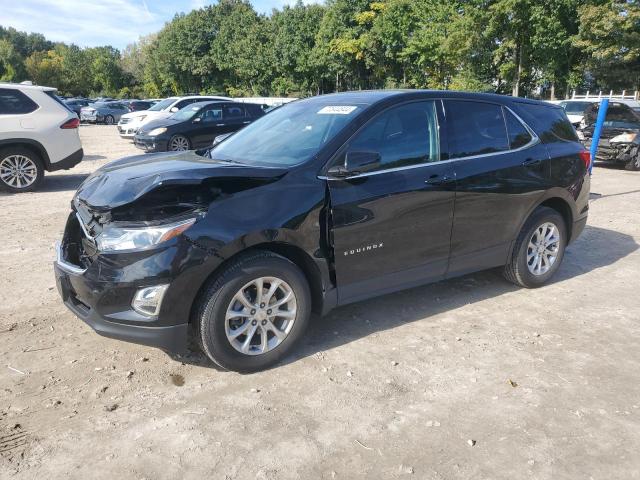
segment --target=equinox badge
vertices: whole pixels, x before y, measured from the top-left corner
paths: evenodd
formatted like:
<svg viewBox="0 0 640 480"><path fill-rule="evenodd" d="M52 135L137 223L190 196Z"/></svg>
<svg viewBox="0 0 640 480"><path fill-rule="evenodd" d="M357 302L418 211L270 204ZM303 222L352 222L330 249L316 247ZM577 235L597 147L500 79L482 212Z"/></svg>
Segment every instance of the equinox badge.
<svg viewBox="0 0 640 480"><path fill-rule="evenodd" d="M346 256L363 253L367 251L383 248L384 245L383 242L379 242L381 243L367 245L365 246L354 249L344 251L344 256Z"/></svg>

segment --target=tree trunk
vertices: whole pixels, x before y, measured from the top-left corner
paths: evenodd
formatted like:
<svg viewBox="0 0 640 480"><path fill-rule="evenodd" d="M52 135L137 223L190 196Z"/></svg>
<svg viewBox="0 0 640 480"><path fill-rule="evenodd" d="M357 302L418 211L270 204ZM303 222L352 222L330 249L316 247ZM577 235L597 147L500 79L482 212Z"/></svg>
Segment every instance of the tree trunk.
<svg viewBox="0 0 640 480"><path fill-rule="evenodd" d="M551 85L551 100L556 100L555 93L555 82L552 82Z"/></svg>
<svg viewBox="0 0 640 480"><path fill-rule="evenodd" d="M520 85L522 70L522 43L518 43L516 50L516 57L517 69L512 90L512 96L518 97L520 92Z"/></svg>

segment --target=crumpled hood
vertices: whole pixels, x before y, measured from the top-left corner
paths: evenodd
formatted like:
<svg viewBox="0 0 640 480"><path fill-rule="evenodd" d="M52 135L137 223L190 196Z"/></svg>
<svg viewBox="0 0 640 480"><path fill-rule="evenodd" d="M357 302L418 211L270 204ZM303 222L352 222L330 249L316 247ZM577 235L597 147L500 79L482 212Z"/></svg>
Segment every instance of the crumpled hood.
<svg viewBox="0 0 640 480"><path fill-rule="evenodd" d="M257 167L213 160L199 155L192 151L178 153L174 152L127 157L110 163L93 172L80 186L74 197L74 204L81 203L96 211L106 211L133 202L159 186L180 185L198 185L207 180L218 178L242 178L265 179L275 178L284 175L287 170L283 168Z"/></svg>

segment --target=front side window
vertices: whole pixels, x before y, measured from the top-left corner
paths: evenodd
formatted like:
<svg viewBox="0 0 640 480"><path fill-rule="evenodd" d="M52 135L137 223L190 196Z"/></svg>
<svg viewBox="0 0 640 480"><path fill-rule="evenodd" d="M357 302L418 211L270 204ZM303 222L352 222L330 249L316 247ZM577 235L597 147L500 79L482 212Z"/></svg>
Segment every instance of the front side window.
<svg viewBox="0 0 640 480"><path fill-rule="evenodd" d="M0 88L0 115L21 114L26 114L35 111L38 107L38 105L23 93L21 91L13 89L4 89Z"/></svg>
<svg viewBox="0 0 640 480"><path fill-rule="evenodd" d="M354 152L362 151L379 153L381 161L380 170L409 166L429 162L435 162L439 160L439 147L437 119L434 101L424 101L411 103L390 108L371 120L355 137L349 144L347 151Z"/></svg>
<svg viewBox="0 0 640 480"><path fill-rule="evenodd" d="M501 106L495 104L471 101L448 100L445 102L449 144L449 159L480 155L509 150L509 143Z"/></svg>
<svg viewBox="0 0 640 480"><path fill-rule="evenodd" d="M202 123L220 122L223 117L222 109L218 107L208 109L200 114Z"/></svg>

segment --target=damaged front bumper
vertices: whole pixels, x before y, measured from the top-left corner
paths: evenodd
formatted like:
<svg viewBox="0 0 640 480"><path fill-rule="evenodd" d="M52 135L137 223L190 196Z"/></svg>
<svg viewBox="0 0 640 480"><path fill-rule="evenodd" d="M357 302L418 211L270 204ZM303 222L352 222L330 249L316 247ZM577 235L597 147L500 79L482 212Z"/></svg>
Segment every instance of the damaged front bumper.
<svg viewBox="0 0 640 480"><path fill-rule="evenodd" d="M94 254L90 260L78 253L82 246L82 240L79 236L78 221L75 215L70 215L63 241L56 246L56 257L54 268L57 287L64 303L73 313L101 335L112 338L159 348L170 353L181 354L187 351L189 327L189 309L184 306L185 291L191 283L189 266L202 263L206 256L205 252L184 238L175 239L160 247L152 250L112 254ZM132 303L136 293L145 288L159 285L169 285L156 316L144 315L134 310Z"/></svg>

